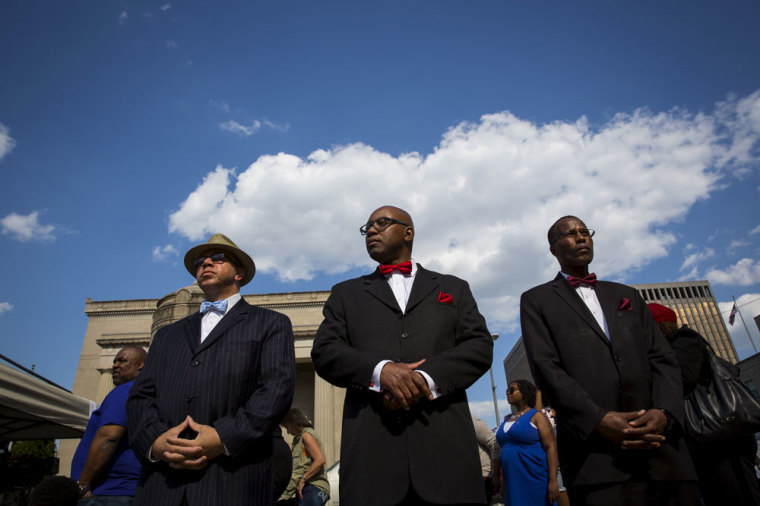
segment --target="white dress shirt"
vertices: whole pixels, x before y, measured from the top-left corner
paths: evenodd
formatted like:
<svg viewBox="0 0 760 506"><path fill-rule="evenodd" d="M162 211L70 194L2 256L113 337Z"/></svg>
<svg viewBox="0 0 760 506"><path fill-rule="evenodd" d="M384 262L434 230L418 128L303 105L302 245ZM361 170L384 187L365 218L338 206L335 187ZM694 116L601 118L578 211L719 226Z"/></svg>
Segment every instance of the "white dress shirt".
<svg viewBox="0 0 760 506"><path fill-rule="evenodd" d="M417 263L411 258L412 269L410 274L405 275L396 270L385 276L400 308L404 314L406 311L406 307L417 271ZM393 360L383 360L377 364L373 371L373 375L370 384L370 390L380 392L380 375L384 365ZM440 396L437 385L430 375L421 370L415 370L424 377L432 394L436 398Z"/></svg>
<svg viewBox="0 0 760 506"><path fill-rule="evenodd" d="M205 340L219 322L242 297L239 292L226 299L222 299L227 301L227 308L223 314L211 309L203 315L201 322L201 343Z"/></svg>
<svg viewBox="0 0 760 506"><path fill-rule="evenodd" d="M581 284L574 288L574 289L581 298L590 311L601 328L609 340L610 337L606 319L598 299L592 286L585 284ZM560 273L567 279L569 275L563 272Z"/></svg>

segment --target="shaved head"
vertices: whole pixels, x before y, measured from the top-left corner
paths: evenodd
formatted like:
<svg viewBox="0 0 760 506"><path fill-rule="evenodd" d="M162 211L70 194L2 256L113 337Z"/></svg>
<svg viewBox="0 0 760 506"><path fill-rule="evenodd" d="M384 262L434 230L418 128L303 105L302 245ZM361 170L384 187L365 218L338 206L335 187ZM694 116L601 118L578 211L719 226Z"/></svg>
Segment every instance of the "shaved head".
<svg viewBox="0 0 760 506"><path fill-rule="evenodd" d="M129 346L122 348L122 351L129 350L133 353L135 358L140 361L144 362L147 356L147 352L144 348L135 346Z"/></svg>
<svg viewBox="0 0 760 506"><path fill-rule="evenodd" d="M402 209L395 206L386 205L379 208L375 210L372 214L380 214L380 212L384 212L388 213L388 216L399 220L409 224L414 229L413 221L409 213Z"/></svg>
<svg viewBox="0 0 760 506"><path fill-rule="evenodd" d="M414 228L412 219L409 213L395 206L386 205L375 210L368 219L368 224L374 224L366 229L365 243L370 257L382 264L394 264L411 259L411 254L414 236ZM377 225L376 220L383 222L383 217L394 221Z"/></svg>

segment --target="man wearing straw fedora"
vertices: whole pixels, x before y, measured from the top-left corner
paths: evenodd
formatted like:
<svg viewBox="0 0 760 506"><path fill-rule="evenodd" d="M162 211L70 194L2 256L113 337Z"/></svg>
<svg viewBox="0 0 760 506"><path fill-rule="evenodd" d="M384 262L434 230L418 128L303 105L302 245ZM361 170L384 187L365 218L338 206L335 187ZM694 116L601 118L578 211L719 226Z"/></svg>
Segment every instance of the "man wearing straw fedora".
<svg viewBox="0 0 760 506"><path fill-rule="evenodd" d="M248 305L238 291L254 277L255 265L252 258L222 234L214 234L208 242L191 248L184 257L185 268L194 276L206 299L199 312L159 330L153 340L142 372L132 389L127 403L130 443L144 465L135 496L135 504L188 505L272 505L272 432L290 406L294 391L295 363L292 327L288 318L280 313Z"/></svg>

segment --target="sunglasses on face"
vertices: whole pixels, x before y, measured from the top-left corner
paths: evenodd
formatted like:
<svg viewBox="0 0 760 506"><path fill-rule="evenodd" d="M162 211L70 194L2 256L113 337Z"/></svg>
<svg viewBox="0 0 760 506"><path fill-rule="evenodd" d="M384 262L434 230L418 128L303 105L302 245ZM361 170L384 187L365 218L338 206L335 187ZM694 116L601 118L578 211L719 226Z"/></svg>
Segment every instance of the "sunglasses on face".
<svg viewBox="0 0 760 506"><path fill-rule="evenodd" d="M225 259L231 263L231 264L236 265L234 261L230 257L226 257L225 253L222 252L207 256L202 256L198 258L194 261L194 265L196 269L200 267L208 257L213 263L217 264L224 263Z"/></svg>

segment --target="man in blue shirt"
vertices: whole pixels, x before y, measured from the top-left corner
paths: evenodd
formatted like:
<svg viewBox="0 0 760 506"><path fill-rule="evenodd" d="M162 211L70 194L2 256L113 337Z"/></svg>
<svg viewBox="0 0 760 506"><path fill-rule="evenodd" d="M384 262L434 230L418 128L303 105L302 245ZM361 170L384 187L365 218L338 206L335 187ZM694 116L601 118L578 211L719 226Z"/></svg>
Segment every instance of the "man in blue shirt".
<svg viewBox="0 0 760 506"><path fill-rule="evenodd" d="M140 347L125 347L119 351L113 361L112 376L115 387L106 397L98 409L93 412L88 422L85 432L73 458L71 478L78 482L82 499L79 504L93 506L103 504L131 504L141 468L141 465L128 444L126 402L131 386L142 368L147 352Z"/></svg>

